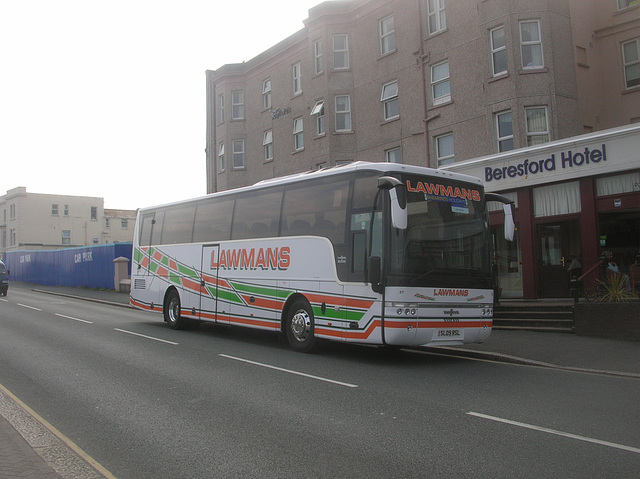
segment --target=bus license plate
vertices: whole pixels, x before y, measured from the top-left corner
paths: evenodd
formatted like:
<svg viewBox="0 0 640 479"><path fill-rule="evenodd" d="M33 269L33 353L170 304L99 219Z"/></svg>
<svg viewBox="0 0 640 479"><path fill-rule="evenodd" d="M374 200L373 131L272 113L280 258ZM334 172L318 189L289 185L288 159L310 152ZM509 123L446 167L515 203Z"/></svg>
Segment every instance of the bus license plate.
<svg viewBox="0 0 640 479"><path fill-rule="evenodd" d="M436 331L433 340L460 340L464 339L464 330L458 329L440 329Z"/></svg>

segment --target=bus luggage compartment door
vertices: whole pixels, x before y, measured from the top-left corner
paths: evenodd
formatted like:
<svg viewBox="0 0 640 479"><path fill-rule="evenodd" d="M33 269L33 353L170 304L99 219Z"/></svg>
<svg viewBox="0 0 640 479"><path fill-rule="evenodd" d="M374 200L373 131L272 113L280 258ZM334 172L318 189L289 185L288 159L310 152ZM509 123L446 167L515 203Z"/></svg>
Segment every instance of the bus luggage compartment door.
<svg viewBox="0 0 640 479"><path fill-rule="evenodd" d="M220 244L213 244L211 245L203 245L202 250L200 301L200 319L204 321L212 321L222 323L228 323L228 315L220 314L218 310L219 304L218 298L220 291L219 271L218 264Z"/></svg>

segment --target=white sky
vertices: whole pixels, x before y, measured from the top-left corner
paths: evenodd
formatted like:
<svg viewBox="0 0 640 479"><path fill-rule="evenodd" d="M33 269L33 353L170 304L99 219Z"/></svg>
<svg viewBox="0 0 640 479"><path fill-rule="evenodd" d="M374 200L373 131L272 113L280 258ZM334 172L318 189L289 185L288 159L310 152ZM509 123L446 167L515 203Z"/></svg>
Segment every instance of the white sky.
<svg viewBox="0 0 640 479"><path fill-rule="evenodd" d="M26 186L28 192L104 197L106 208L132 209L206 194L205 144L206 140L205 70L248 60L301 29L310 9L323 0L175 0L0 0L0 196L13 187Z"/></svg>

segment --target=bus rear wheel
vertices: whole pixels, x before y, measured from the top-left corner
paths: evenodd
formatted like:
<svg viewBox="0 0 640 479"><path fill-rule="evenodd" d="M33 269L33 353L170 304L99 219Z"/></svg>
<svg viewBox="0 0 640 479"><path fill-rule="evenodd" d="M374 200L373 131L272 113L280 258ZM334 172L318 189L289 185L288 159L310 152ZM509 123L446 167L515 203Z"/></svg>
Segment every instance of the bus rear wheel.
<svg viewBox="0 0 640 479"><path fill-rule="evenodd" d="M179 295L177 291L172 290L168 295L165 301L163 312L165 321L171 329L179 330L187 328L187 321L181 317L181 304Z"/></svg>
<svg viewBox="0 0 640 479"><path fill-rule="evenodd" d="M312 351L316 344L316 338L314 334L314 317L311 307L307 301L300 299L294 302L288 312L285 328L288 342L295 351L307 353Z"/></svg>

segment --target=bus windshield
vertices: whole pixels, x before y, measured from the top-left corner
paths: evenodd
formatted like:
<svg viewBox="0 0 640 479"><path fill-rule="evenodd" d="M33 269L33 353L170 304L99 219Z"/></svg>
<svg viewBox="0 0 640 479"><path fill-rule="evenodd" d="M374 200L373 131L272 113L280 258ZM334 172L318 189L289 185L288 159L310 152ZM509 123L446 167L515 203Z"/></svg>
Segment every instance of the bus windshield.
<svg viewBox="0 0 640 479"><path fill-rule="evenodd" d="M482 188L477 185L439 178L406 175L401 178L406 186L407 194L408 226L406 230L393 230L390 243L390 259L386 286L430 286L460 288L492 288L488 233L482 198Z"/></svg>

